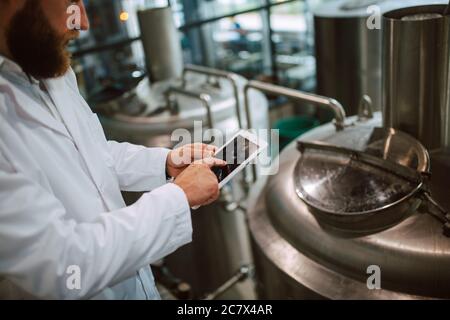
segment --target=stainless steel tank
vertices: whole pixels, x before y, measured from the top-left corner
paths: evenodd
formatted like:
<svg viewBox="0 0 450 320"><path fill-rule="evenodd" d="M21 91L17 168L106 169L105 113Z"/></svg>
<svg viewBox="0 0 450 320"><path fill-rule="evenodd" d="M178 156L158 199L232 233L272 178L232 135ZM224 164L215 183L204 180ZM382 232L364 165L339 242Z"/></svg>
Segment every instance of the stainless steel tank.
<svg viewBox="0 0 450 320"><path fill-rule="evenodd" d="M261 178L251 192L247 211L255 264L258 296L262 299L401 299L450 298L450 239L442 235L442 224L424 212L429 209L421 207L399 223L381 231L359 234L338 232L334 229L318 222L316 216L299 197L296 186L295 168L300 158L300 153L296 147L296 143L292 143L279 155L279 171L274 175ZM290 95L314 100L319 104L333 106L336 116L336 122L321 126L303 135L300 139L304 141L319 141L352 149L358 146L365 138L363 133L375 127L382 127L382 118L380 112L376 112L372 118L366 116L346 118L344 128L342 124L342 113L337 102L325 98L319 99L282 90L277 90L280 95ZM439 179L431 179L432 188L440 190L439 201L443 204L442 190L439 180L449 178L450 172L445 165L435 166L431 162L432 174ZM380 287L374 286L371 280L374 270L378 273ZM441 164L448 163L448 157L439 160Z"/></svg>
<svg viewBox="0 0 450 320"><path fill-rule="evenodd" d="M142 42L146 58L147 67L152 82L157 82L180 77L183 70L183 56L182 49L180 45L180 38L174 22L172 12L170 7L164 7L162 8L154 8L138 11L138 17L140 26Z"/></svg>
<svg viewBox="0 0 450 320"><path fill-rule="evenodd" d="M386 12L383 18L384 28L383 55L383 101L383 124L404 131L415 137L430 150L432 171L434 172L432 190L439 197L441 202L446 208L450 210L450 180L448 174L450 170L450 16L442 16L445 6L437 3L448 3L440 1Z"/></svg>
<svg viewBox="0 0 450 320"><path fill-rule="evenodd" d="M348 115L357 115L360 100L363 95L368 95L373 102L374 110L382 110L382 30L381 15L386 12L398 8L406 7L410 5L431 2L424 0L412 1L356 0L339 0L325 3L314 9L316 58L317 62L317 90L319 94L335 98L342 103Z"/></svg>
<svg viewBox="0 0 450 320"><path fill-rule="evenodd" d="M397 128L412 135L418 139L428 148L433 149L450 147L450 16L443 16L446 5L427 5L406 8L388 12L383 16L384 28L383 60L384 68L384 102L383 107L384 125Z"/></svg>
<svg viewBox="0 0 450 320"><path fill-rule="evenodd" d="M248 213L257 277L258 297L265 299L391 299L450 298L450 240L442 235L442 226L428 215L419 212L394 227L379 233L362 236L340 236L328 231L321 226L295 192L293 172L300 154L293 143L280 156L280 169L278 174L258 182L252 193ZM325 125L306 134L302 139L334 142L335 128L331 125ZM366 283L370 275L367 270L372 266L380 267L381 274L381 290L370 290ZM374 119L368 122L356 124L358 126L381 126L381 116L379 112ZM342 144L351 141L351 131ZM346 121L355 121L354 117Z"/></svg>

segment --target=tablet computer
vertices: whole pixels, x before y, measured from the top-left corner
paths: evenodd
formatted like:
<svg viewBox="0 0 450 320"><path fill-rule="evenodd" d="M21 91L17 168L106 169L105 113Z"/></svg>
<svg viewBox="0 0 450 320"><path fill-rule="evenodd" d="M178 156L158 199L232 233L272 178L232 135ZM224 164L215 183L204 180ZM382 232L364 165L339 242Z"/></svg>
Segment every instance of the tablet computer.
<svg viewBox="0 0 450 320"><path fill-rule="evenodd" d="M261 140L254 134L248 131L243 130L240 131L234 136L222 147L215 153L215 157L224 161L228 164L223 167L213 167L212 170L215 174L219 182L219 188L221 188L225 185L237 174L241 171L264 150L268 146L267 142Z"/></svg>
<svg viewBox="0 0 450 320"><path fill-rule="evenodd" d="M216 151L214 157L225 161L228 165L221 167L214 167L211 169L214 173L219 181L219 186L220 190L224 186L237 174L241 171L264 150L267 148L268 144L260 139L254 134L248 131L242 130L232 137L226 144ZM200 205L192 208L194 210L200 208Z"/></svg>

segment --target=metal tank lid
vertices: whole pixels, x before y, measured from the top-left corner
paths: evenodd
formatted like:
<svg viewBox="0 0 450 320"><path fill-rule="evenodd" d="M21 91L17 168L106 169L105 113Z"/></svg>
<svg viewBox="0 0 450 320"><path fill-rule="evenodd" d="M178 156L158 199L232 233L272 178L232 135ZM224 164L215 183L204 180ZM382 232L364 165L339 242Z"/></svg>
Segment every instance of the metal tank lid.
<svg viewBox="0 0 450 320"><path fill-rule="evenodd" d="M422 0L408 0L404 1L384 0L339 0L335 1L324 3L312 9L315 17L330 18L354 18L367 17L374 13L368 12L368 8L374 5L380 8L380 13L383 14L390 11L407 7L422 5L444 4L449 3L445 0L436 0L432 1Z"/></svg>
<svg viewBox="0 0 450 320"><path fill-rule="evenodd" d="M319 223L308 207L296 194L294 171L301 154L293 143L282 152L279 163L279 172L269 178L256 203L264 203L263 209L274 228L284 240L298 250L298 252L319 264L323 268L357 281L364 287L367 280L367 268L374 265L380 267L382 278L381 285L383 289L423 297L450 298L450 239L442 235L442 225L427 214L417 212L395 226L377 233L354 235L342 234ZM324 125L302 136L302 140L336 142L336 131L332 125ZM359 125L363 126L381 126L381 116L379 112L374 119ZM280 255L279 266L287 272L295 272ZM347 134L357 134L358 126L349 129ZM332 286L332 282L320 285L326 292L326 286ZM352 143L353 139L348 139L347 143ZM270 247L263 248L270 251ZM354 137L357 142L360 138Z"/></svg>

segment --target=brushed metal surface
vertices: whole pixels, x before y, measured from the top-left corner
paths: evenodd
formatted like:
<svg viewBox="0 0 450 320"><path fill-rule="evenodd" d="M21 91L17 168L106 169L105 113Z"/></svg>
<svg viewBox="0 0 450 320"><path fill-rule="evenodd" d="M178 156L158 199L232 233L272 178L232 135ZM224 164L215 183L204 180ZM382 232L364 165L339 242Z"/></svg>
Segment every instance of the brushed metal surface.
<svg viewBox="0 0 450 320"><path fill-rule="evenodd" d="M314 16L315 32L315 42L317 65L317 93L334 98L342 103L348 116L357 114L360 100L363 95L367 95L372 99L374 110L380 110L382 89L381 82L381 53L382 33L380 29L369 30L366 23L370 13L366 13L367 6L375 4L381 6L382 1L370 1L365 5L352 9L342 9L350 1L336 1L329 3L325 3L322 8L318 8Z"/></svg>
<svg viewBox="0 0 450 320"><path fill-rule="evenodd" d="M249 222L254 249L260 292L261 297L280 298L298 298L319 297L333 299L395 299L450 298L450 240L442 235L442 225L420 209L400 223L382 232L358 235L342 234L321 225L305 204L298 197L295 190L294 170L300 156L294 142L283 151L280 157L280 170L276 175L260 181L251 196L248 213ZM337 137L333 125L329 124L313 130L302 137L305 141L325 141L330 144ZM381 290L369 290L366 284L368 277L367 268L372 265L380 266L381 272ZM359 124L363 126L381 126L381 115L377 112L373 120ZM352 139L339 139L339 143L344 146L352 143ZM282 289L274 284L276 278L285 284ZM270 276L274 281L264 281ZM440 172L448 177L449 173Z"/></svg>
<svg viewBox="0 0 450 320"><path fill-rule="evenodd" d="M384 30L383 57L383 68L384 78L383 97L384 103L383 107L384 125L396 128L410 134L423 143L426 148L431 149L448 147L450 142L450 70L449 66L450 56L450 16L442 16L445 5L430 5L428 6L419 6L395 10L387 13L383 16ZM424 12L428 16L423 16Z"/></svg>
<svg viewBox="0 0 450 320"><path fill-rule="evenodd" d="M138 11L138 19L139 21L143 46L146 57L147 68L152 82L163 81L169 79L178 78L182 75L183 69L183 56L179 34L174 22L171 7L165 7L163 8L154 8Z"/></svg>
<svg viewBox="0 0 450 320"><path fill-rule="evenodd" d="M367 95L372 99L374 110L382 110L383 106L382 91L382 80L383 76L382 67L382 42L384 25L381 23L381 29L373 28L368 28L368 18L379 11L380 14L393 10L415 5L446 2L445 1L419 0L387 1L365 0L358 1L348 0L328 1L314 9L315 38L317 69L318 94L334 98L342 103L348 115L355 115L358 111L358 106L362 96Z"/></svg>

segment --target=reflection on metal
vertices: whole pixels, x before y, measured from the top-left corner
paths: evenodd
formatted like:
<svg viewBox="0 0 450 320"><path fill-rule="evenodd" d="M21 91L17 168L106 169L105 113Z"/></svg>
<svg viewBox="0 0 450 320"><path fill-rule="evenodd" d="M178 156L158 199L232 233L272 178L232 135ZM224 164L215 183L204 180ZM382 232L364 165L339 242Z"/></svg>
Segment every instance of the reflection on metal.
<svg viewBox="0 0 450 320"><path fill-rule="evenodd" d="M386 13L383 18L384 22L384 34L385 38L383 50L384 58L384 125L397 128L410 134L418 139L428 148L432 149L450 146L450 20L450 16L442 17L445 5L427 5L397 10Z"/></svg>

